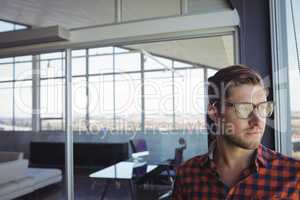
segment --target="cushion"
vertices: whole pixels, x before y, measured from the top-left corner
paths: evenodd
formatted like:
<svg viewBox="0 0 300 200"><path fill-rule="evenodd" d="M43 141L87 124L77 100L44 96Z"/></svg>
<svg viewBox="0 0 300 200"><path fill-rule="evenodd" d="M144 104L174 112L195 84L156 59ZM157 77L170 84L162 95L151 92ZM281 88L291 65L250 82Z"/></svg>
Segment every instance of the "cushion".
<svg viewBox="0 0 300 200"><path fill-rule="evenodd" d="M16 180L22 178L26 176L26 171L28 167L28 160L24 159L19 159L17 160L5 162L0 163L0 184Z"/></svg>
<svg viewBox="0 0 300 200"><path fill-rule="evenodd" d="M23 153L21 152L12 152L0 151L0 163L3 162L11 161L21 159L23 158Z"/></svg>
<svg viewBox="0 0 300 200"><path fill-rule="evenodd" d="M34 180L34 190L41 188L54 183L60 182L62 179L62 171L59 169L54 169L36 168L28 168L27 172L27 176L32 177Z"/></svg>
<svg viewBox="0 0 300 200"><path fill-rule="evenodd" d="M12 181L5 183L0 184L0 199L3 200L10 200L15 198L26 194L34 191L33 188L34 181L33 178L29 177L25 177L14 181Z"/></svg>

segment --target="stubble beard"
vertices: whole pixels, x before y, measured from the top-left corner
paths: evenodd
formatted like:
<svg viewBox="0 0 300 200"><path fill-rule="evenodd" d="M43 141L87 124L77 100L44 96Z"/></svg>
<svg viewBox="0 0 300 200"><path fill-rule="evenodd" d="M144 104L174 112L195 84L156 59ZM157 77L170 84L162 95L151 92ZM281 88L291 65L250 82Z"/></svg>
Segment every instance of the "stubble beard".
<svg viewBox="0 0 300 200"><path fill-rule="evenodd" d="M223 137L227 142L228 143L233 145L244 149L251 150L257 149L261 142L262 137L256 140L252 140L245 138L240 137L232 134L224 134Z"/></svg>

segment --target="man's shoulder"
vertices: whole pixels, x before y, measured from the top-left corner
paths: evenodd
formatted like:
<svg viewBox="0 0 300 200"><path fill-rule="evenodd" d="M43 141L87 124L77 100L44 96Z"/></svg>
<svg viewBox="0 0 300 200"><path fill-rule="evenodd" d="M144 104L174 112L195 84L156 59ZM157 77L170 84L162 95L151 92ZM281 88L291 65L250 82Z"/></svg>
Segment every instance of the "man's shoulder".
<svg viewBox="0 0 300 200"><path fill-rule="evenodd" d="M285 167L291 167L297 170L298 171L300 171L300 160L298 160L294 158L283 154L266 147L263 147L265 153L264 158L269 166L272 167L276 167L280 166Z"/></svg>
<svg viewBox="0 0 300 200"><path fill-rule="evenodd" d="M197 170L203 167L204 167L207 162L209 158L207 152L206 154L200 155L198 155L186 161L178 167L177 171L182 172L187 172L193 170Z"/></svg>

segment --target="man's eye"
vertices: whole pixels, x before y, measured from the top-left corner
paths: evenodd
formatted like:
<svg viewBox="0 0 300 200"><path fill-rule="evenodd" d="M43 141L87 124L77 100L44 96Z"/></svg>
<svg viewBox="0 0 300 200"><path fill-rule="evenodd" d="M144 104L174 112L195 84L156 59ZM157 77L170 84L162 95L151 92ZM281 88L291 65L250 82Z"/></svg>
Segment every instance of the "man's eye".
<svg viewBox="0 0 300 200"><path fill-rule="evenodd" d="M253 109L253 106L251 105L239 104L241 105L237 105L237 110L242 117L246 117L250 114L248 113L251 113Z"/></svg>

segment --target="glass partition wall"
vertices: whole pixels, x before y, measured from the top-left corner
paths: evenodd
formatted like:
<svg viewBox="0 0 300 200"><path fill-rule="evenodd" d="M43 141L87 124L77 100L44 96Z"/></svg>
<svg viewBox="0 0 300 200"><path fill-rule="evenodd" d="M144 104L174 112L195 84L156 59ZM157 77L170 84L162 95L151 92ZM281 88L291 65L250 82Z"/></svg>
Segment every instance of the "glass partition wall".
<svg viewBox="0 0 300 200"><path fill-rule="evenodd" d="M235 41L233 33L215 36L189 38L157 42L110 46L95 48L77 49L72 51L72 86L74 146L74 163L75 199L79 199L84 194L91 198L96 198L104 194L108 177L118 180L110 184L104 197L119 199L130 199L130 185L126 180L133 178L122 178L112 170L112 174L107 173L110 169L121 170L133 170L120 165L113 165L122 161L132 160L131 154L133 150L129 144L129 140L145 139L148 152L147 163L151 165L158 165L168 159L174 158L175 148L179 146L178 139L183 138L186 142L187 148L184 152L184 160L207 151L207 138L205 117L206 111L205 107L207 99L205 95L207 78L215 73L218 69L235 63ZM151 181L146 181L146 187L135 187L134 193L137 199L151 199L156 198L161 194L170 189L171 185L158 175L157 177L151 177ZM90 149L82 146L90 144ZM102 151L96 150L102 147Z"/></svg>
<svg viewBox="0 0 300 200"><path fill-rule="evenodd" d="M205 37L191 37L155 42L76 49L72 49L71 53L72 81L72 124L74 144L73 151L75 199L97 199L105 188L106 180L102 177L90 177L91 174L121 161L130 160L132 151L128 141L136 139L145 139L149 153L147 160L148 164L157 165L166 160L174 158L175 148L181 145L177 142L181 137L186 141L187 147L183 155L185 160L207 151L207 138L205 117L206 111L206 79L220 68L236 63L236 39L233 31L225 34L210 35ZM27 138L23 148L30 154L29 146L31 142L45 142L55 144L45 154L53 153L62 147L54 146L66 144L65 125L66 104L65 91L65 82L66 54L63 50L39 55L0 59L0 91L2 99L1 106L4 110L1 114L1 130L28 131ZM171 188L170 184L158 176L150 180L152 187L136 187L135 194L137 199L152 199ZM125 180L109 186L106 196L113 199L130 199L130 190ZM64 199L66 192L65 184L61 183L54 188L43 190L46 194L40 193L41 200L51 193L51 199ZM62 168L65 176L63 161L64 154L60 153L56 154L58 160L48 163L50 167ZM38 94L38 101L33 101L33 94ZM39 71L37 78L33 75Z"/></svg>

